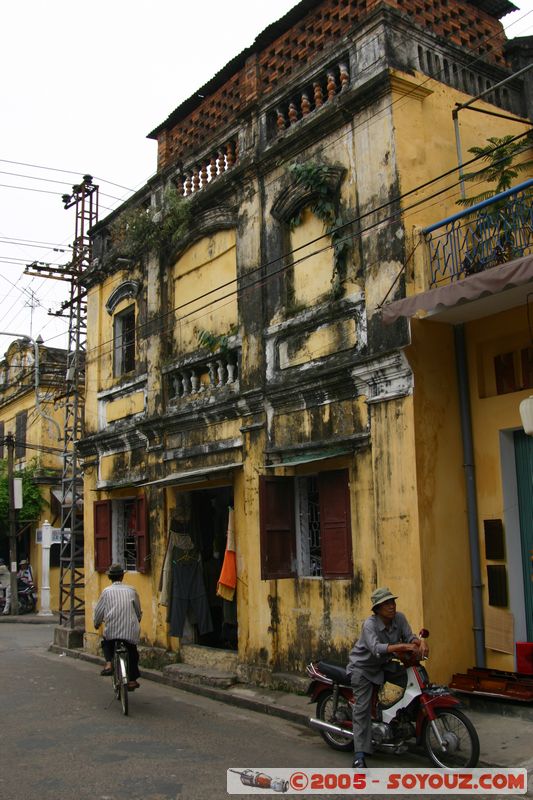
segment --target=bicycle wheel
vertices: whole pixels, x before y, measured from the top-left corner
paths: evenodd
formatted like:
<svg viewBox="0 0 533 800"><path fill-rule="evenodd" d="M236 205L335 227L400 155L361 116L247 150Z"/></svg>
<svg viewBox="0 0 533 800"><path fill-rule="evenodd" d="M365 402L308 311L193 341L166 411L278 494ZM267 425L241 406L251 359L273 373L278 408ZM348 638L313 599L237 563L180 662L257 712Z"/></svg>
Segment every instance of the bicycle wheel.
<svg viewBox="0 0 533 800"><path fill-rule="evenodd" d="M444 747L440 744L431 723L427 720L422 735L423 743L430 761L438 767L451 768L471 768L477 765L480 751L478 735L471 721L459 709L452 708L448 709L439 709L436 713L437 717L436 724Z"/></svg>
<svg viewBox="0 0 533 800"><path fill-rule="evenodd" d="M123 714L128 715L129 698L128 691L128 669L127 652L120 652L118 656L119 666L119 686L120 698Z"/></svg>

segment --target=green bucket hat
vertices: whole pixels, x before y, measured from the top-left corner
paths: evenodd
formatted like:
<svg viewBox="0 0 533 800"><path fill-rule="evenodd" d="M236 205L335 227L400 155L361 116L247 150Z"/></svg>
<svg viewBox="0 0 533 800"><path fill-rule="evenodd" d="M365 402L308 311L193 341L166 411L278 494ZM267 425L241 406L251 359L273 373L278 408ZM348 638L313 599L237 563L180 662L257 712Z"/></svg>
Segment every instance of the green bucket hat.
<svg viewBox="0 0 533 800"><path fill-rule="evenodd" d="M372 609L374 610L375 607L388 600L394 600L398 597L392 593L388 587L382 587L377 589L372 593L371 597Z"/></svg>

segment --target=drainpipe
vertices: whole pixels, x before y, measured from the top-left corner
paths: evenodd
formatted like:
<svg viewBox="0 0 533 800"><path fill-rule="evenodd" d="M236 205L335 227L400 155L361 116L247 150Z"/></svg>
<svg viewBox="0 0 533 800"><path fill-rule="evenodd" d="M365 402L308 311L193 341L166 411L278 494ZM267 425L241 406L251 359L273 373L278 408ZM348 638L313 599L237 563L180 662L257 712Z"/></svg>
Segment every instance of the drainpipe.
<svg viewBox="0 0 533 800"><path fill-rule="evenodd" d="M454 336L459 398L467 501L467 507L469 542L471 569L471 580L473 615L473 626L477 667L485 667L485 650L481 571L478 529L478 518L471 413L464 325L454 325Z"/></svg>

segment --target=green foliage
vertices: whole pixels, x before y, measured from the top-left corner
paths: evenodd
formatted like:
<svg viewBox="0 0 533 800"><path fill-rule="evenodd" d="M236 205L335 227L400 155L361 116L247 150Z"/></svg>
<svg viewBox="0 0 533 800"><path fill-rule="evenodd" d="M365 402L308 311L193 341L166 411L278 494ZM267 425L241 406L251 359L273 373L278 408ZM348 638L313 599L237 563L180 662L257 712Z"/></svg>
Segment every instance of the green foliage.
<svg viewBox="0 0 533 800"><path fill-rule="evenodd" d="M42 471L34 460L24 469L14 473L14 478L22 478L23 507L17 511L17 517L20 522L28 522L38 520L42 511L48 504L42 496L40 488L34 481L36 474L42 475ZM7 532L9 520L9 494L7 470L7 460L0 460L0 529Z"/></svg>
<svg viewBox="0 0 533 800"><path fill-rule="evenodd" d="M332 298L337 299L342 296L348 255L350 248L349 232L347 228L347 221L338 210L338 203L336 198L333 194L328 179L328 170L327 166L310 162L300 164L294 163L289 166L289 173L315 196L309 208L324 224L327 233L330 237L333 247L334 272L332 279ZM291 231L302 222L302 208L290 220Z"/></svg>
<svg viewBox="0 0 533 800"><path fill-rule="evenodd" d="M180 195L175 188L169 188L164 192L162 204L160 209L138 207L129 209L123 212L120 216L110 227L113 248L122 254L138 260L152 252L164 253L171 251L188 232L190 219L190 206L186 199Z"/></svg>
<svg viewBox="0 0 533 800"><path fill-rule="evenodd" d="M213 353L219 352L227 354L229 347L229 339L236 334L238 329L236 325L232 325L227 334L215 334L210 331L205 329L201 329L197 331L197 339L200 346L209 350Z"/></svg>
<svg viewBox="0 0 533 800"><path fill-rule="evenodd" d="M462 198L457 201L458 205L469 207L509 189L522 172L529 170L533 167L533 160L525 160L520 163L516 163L516 157L532 146L532 138L531 134L523 139L513 141L514 137L509 135L502 137L491 137L487 139L488 144L482 147L473 147L468 150L487 165L473 172L465 173L464 180L480 182L485 181L496 185L494 187L469 198Z"/></svg>

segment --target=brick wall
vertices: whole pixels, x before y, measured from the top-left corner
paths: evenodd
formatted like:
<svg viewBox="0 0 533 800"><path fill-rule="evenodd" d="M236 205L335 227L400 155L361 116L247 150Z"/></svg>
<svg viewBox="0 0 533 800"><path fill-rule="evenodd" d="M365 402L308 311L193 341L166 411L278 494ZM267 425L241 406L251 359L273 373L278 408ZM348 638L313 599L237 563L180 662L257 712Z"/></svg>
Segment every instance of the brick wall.
<svg viewBox="0 0 533 800"><path fill-rule="evenodd" d="M506 65L503 50L505 37L501 23L492 16L461 0L324 0L261 51L250 56L243 67L175 124L160 128L157 133L159 170L197 150L213 138L217 130L225 126L251 102L272 92L296 70L333 45L364 17L380 6L387 5L398 10L419 26L427 29L455 44L467 49L489 61L502 66Z"/></svg>

